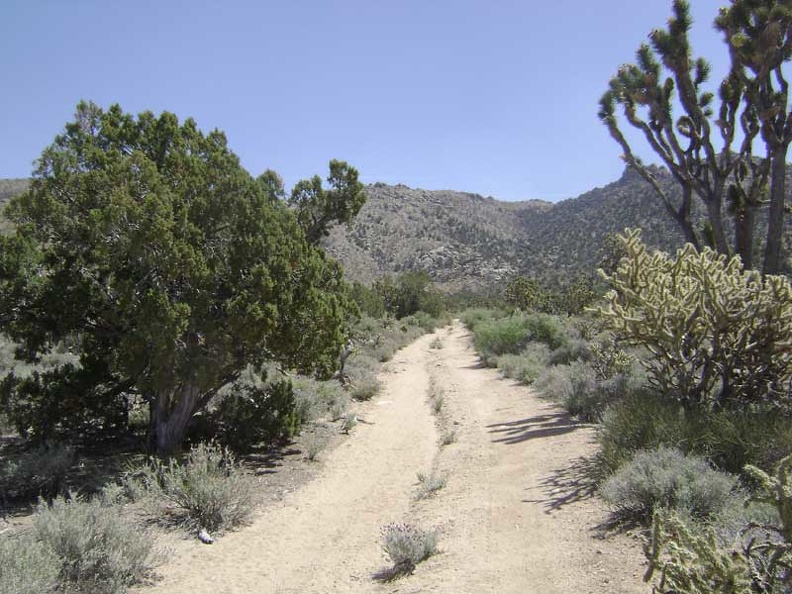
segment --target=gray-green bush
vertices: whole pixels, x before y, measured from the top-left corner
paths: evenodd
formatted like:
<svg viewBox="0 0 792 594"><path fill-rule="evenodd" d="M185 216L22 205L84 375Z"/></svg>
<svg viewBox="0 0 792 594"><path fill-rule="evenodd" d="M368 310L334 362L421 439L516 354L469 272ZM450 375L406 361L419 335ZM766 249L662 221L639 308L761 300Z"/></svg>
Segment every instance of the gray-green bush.
<svg viewBox="0 0 792 594"><path fill-rule="evenodd" d="M163 523L175 523L192 530L201 529L222 532L246 523L254 510L256 499L256 481L239 466L229 450L213 443L193 445L183 464L172 458L166 461L153 459L146 465L133 470L127 479L128 489L133 498L144 500L154 519Z"/></svg>
<svg viewBox="0 0 792 594"><path fill-rule="evenodd" d="M37 539L60 559L60 582L67 591L71 588L78 592L89 594L120 594L126 591L127 587L145 580L150 574L157 561L153 548L153 540L147 532L124 518L118 507L105 505L98 501L66 500L59 498L54 501L52 506L40 505L34 517L34 531Z"/></svg>
<svg viewBox="0 0 792 594"><path fill-rule="evenodd" d="M505 377L516 380L527 385L533 384L546 368L549 355L549 350L546 345L539 343L529 343L520 354L509 354L503 355L497 358L497 367L502 372Z"/></svg>
<svg viewBox="0 0 792 594"><path fill-rule="evenodd" d="M393 564L394 570L398 573L410 573L416 565L437 552L437 533L433 531L427 531L409 524L388 524L381 529L383 543L382 548Z"/></svg>
<svg viewBox="0 0 792 594"><path fill-rule="evenodd" d="M630 462L623 466L600 487L600 494L612 507L615 519L648 523L657 509L672 509L692 517L703 519L712 518L727 506L737 485L736 477L712 469L704 458L696 456L687 456L677 449L662 447L657 449L637 452Z"/></svg>
<svg viewBox="0 0 792 594"><path fill-rule="evenodd" d="M20 534L0 535L0 594L43 594L55 591L60 572L60 561L55 553L43 543L35 539L30 532Z"/></svg>
<svg viewBox="0 0 792 594"><path fill-rule="evenodd" d="M744 412L725 410L714 412L692 411L671 400L644 388L631 388L625 391L626 395L608 408L597 431L598 451L595 457L595 474L601 479L608 476L640 450L651 449L664 445L706 457L717 469L734 474L742 474L745 464L753 464L762 468L771 468L792 450L792 425L787 417L772 411L757 410Z"/></svg>

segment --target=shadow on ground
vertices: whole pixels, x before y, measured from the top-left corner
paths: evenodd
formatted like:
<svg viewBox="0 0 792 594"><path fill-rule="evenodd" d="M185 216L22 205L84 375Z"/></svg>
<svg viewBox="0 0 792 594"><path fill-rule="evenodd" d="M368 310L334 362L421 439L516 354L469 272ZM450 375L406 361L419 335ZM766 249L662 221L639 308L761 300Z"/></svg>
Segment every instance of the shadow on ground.
<svg viewBox="0 0 792 594"><path fill-rule="evenodd" d="M560 509L565 506L590 498L596 491L596 482L593 478L593 459L580 457L568 466L558 469L543 479L535 489L541 491L541 497L537 499L524 499L523 502L530 503L541 503L545 508L546 513L551 513Z"/></svg>
<svg viewBox="0 0 792 594"><path fill-rule="evenodd" d="M492 424L487 426L490 433L494 434L493 442L514 445L532 439L556 436L574 431L582 426L568 414L563 412L556 412L508 422Z"/></svg>

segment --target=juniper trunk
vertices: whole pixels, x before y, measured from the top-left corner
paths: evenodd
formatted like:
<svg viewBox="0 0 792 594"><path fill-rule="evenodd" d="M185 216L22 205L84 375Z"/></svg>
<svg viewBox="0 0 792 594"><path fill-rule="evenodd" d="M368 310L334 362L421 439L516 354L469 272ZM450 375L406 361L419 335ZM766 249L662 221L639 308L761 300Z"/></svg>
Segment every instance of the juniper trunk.
<svg viewBox="0 0 792 594"><path fill-rule="evenodd" d="M150 403L150 417L148 439L148 449L159 455L171 455L179 452L182 445L188 424L193 414L198 407L200 392L196 386L188 384L180 389L169 391L157 392Z"/></svg>

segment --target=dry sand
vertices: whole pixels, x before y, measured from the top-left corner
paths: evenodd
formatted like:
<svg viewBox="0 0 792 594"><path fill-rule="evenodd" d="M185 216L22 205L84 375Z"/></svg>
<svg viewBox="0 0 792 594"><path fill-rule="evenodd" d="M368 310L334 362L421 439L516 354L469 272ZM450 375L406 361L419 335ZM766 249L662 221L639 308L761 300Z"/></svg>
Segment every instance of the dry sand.
<svg viewBox="0 0 792 594"><path fill-rule="evenodd" d="M137 589L142 594L332 593L339 592L472 594L489 592L530 594L647 593L650 589L640 580L644 566L639 541L624 535L602 536L596 528L608 517L599 500L585 495L577 469L581 457L593 452L592 428L576 424L561 411L522 386L500 378L497 371L481 368L467 332L458 322L399 351L383 373L384 388L376 399L358 408L362 420L340 444L323 455L322 467L300 486L262 507L250 526L226 535L209 547L193 539L176 541L173 557L159 570L161 578L154 586ZM380 546L380 527L391 522L404 522L439 530L439 554L418 565L413 575L385 584L371 577L387 565ZM417 473L433 471L447 477L447 486L431 497L416 501ZM444 397L441 413L433 417L429 397L430 387ZM443 447L440 433L455 428L457 441ZM442 348L429 347L439 337Z"/></svg>

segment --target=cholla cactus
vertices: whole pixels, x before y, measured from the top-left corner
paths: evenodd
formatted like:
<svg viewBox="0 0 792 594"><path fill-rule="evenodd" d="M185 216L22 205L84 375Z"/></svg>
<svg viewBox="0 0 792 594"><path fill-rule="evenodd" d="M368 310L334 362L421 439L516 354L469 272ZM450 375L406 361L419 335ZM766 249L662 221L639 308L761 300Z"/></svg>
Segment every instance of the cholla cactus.
<svg viewBox="0 0 792 594"><path fill-rule="evenodd" d="M645 553L650 565L644 580L649 581L657 571L661 574L655 592L671 591L681 594L707 594L713 592L728 594L768 594L778 592L789 592L792 585L792 471L792 455L779 462L775 477L753 466L746 466L744 471L758 483L758 492L750 501L772 504L777 510L781 521L780 527L748 524L743 529L744 545L730 548L720 543L713 529L690 524L671 512L661 511L655 514L651 535Z"/></svg>
<svg viewBox="0 0 792 594"><path fill-rule="evenodd" d="M792 377L792 287L784 276L761 276L756 272L744 270L738 258L727 259L707 247L700 253L689 243L672 257L662 252L650 253L640 239L640 230L628 230L620 237L626 254L614 274L601 273L614 289L606 296L607 306L598 310L618 339L646 347L651 355L645 362L651 380L665 393L676 395L689 408L739 407L764 399L787 406L789 402Z"/></svg>

